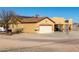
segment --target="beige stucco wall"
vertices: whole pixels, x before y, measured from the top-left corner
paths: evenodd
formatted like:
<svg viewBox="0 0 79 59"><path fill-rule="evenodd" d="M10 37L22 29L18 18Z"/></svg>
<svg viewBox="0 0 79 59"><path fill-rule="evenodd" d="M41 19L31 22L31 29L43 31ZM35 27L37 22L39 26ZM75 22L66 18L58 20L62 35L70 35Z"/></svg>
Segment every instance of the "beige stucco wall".
<svg viewBox="0 0 79 59"><path fill-rule="evenodd" d="M65 19L60 17L53 17L55 18L51 18L55 23L56 24L65 24Z"/></svg>
<svg viewBox="0 0 79 59"><path fill-rule="evenodd" d="M24 24L18 24L23 27L23 32L26 33L35 33L36 25L36 23L28 23Z"/></svg>
<svg viewBox="0 0 79 59"><path fill-rule="evenodd" d="M10 30L11 28L12 32L14 32L18 29L22 29L23 27L18 24L10 24L9 27Z"/></svg>

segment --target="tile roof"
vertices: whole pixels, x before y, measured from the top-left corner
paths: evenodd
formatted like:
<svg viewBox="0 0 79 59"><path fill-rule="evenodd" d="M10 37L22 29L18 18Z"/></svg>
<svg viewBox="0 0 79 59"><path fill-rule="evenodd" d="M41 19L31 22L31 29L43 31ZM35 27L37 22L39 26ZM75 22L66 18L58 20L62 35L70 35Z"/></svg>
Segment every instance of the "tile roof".
<svg viewBox="0 0 79 59"><path fill-rule="evenodd" d="M35 17L23 16L17 16L23 20L20 22L25 23L36 23L46 18L47 18L53 22L56 23L49 18L47 17Z"/></svg>
<svg viewBox="0 0 79 59"><path fill-rule="evenodd" d="M17 17L22 18L32 18L32 16L21 16L17 15Z"/></svg>

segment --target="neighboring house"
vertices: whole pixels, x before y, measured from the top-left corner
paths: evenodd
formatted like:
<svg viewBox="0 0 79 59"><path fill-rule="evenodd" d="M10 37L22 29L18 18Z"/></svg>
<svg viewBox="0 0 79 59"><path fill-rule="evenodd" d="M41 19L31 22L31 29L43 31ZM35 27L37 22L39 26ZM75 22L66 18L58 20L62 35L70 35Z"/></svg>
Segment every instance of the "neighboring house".
<svg viewBox="0 0 79 59"><path fill-rule="evenodd" d="M5 27L0 27L0 32L4 32L7 31L3 28Z"/></svg>
<svg viewBox="0 0 79 59"><path fill-rule="evenodd" d="M73 30L75 31L79 31L79 23L74 23L73 26Z"/></svg>
<svg viewBox="0 0 79 59"><path fill-rule="evenodd" d="M11 29L18 28L22 28L23 30L23 32L28 33L51 33L56 31L60 31L64 32L66 28L65 27L67 23L68 25L68 30L71 31L72 31L72 21L68 20L67 21L63 18L55 18L41 17L30 17L22 16L18 16L21 20L22 21L18 21L18 24L12 27L12 24L10 27Z"/></svg>
<svg viewBox="0 0 79 59"><path fill-rule="evenodd" d="M73 30L73 23L72 19L68 19L70 20L65 20L65 28L67 24L70 32L71 31Z"/></svg>

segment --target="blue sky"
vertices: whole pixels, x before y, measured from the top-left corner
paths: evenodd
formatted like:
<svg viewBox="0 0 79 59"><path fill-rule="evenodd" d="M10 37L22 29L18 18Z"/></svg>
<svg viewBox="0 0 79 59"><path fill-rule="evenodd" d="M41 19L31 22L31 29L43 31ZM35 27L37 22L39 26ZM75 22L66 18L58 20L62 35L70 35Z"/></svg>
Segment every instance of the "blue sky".
<svg viewBox="0 0 79 59"><path fill-rule="evenodd" d="M62 17L67 19L72 18L74 22L75 22L79 23L79 7L0 7L0 11L3 10L10 10L15 11L18 15L29 16L36 16L34 15L39 14L41 16L47 16L52 18L55 17Z"/></svg>

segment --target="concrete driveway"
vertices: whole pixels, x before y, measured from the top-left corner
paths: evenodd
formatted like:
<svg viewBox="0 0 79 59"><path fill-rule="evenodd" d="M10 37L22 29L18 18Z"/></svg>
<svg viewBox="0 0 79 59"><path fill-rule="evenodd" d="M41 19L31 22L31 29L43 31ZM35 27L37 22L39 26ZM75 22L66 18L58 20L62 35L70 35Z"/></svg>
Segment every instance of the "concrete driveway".
<svg viewBox="0 0 79 59"><path fill-rule="evenodd" d="M11 51L16 52L52 52L50 51L55 52L69 52L67 51L72 52L77 52L78 51L79 53L79 32L78 31L75 31L71 32L69 34L64 32L65 33L61 32L57 32L49 34L32 34L28 33L27 35L27 33L17 34L11 36L5 35L0 35L0 51L3 52L7 52Z"/></svg>

